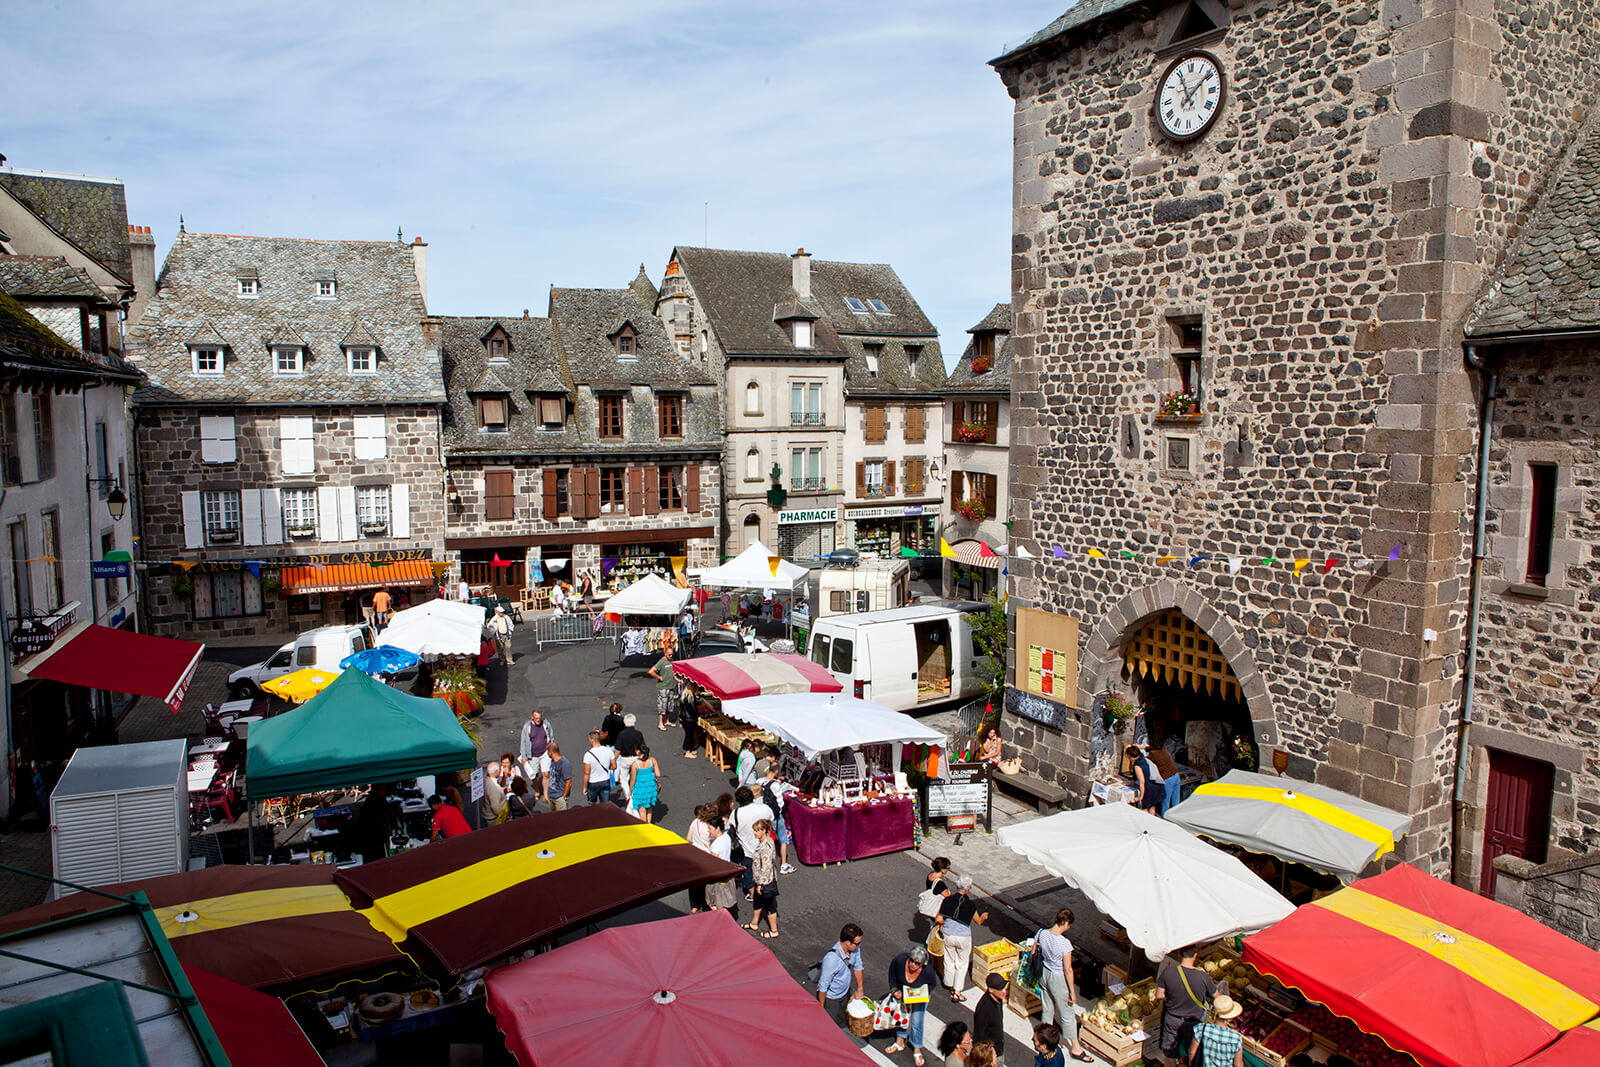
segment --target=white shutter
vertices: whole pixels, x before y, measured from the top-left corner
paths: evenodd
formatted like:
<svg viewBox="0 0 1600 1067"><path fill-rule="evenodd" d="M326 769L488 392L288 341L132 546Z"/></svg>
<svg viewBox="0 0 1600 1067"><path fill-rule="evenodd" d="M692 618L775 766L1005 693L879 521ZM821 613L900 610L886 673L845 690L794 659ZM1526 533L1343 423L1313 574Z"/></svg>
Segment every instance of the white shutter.
<svg viewBox="0 0 1600 1067"><path fill-rule="evenodd" d="M281 416L280 421L281 463L284 475L307 475L315 472L313 421L310 416Z"/></svg>
<svg viewBox="0 0 1600 1067"><path fill-rule="evenodd" d="M340 541L352 541L359 539L359 529L357 519L356 494L355 487L338 487Z"/></svg>
<svg viewBox="0 0 1600 1067"><path fill-rule="evenodd" d="M82 885L95 886L118 882L118 826L116 796L112 795L51 797L52 845L55 877ZM57 893L70 892L64 887L57 887Z"/></svg>
<svg viewBox="0 0 1600 1067"><path fill-rule="evenodd" d="M331 542L340 540L339 533L339 491L336 487L324 486L318 488L318 536L321 541Z"/></svg>
<svg viewBox="0 0 1600 1067"><path fill-rule="evenodd" d="M199 491L186 491L181 493L185 548L199 548L204 546L204 529Z"/></svg>
<svg viewBox="0 0 1600 1067"><path fill-rule="evenodd" d="M394 538L404 539L410 537L409 497L409 484L395 484L390 489L391 533Z"/></svg>
<svg viewBox="0 0 1600 1067"><path fill-rule="evenodd" d="M117 881L123 881L180 873L180 833L188 832L186 825L181 831L177 825L173 796L174 786L163 789L120 793L116 795L118 858Z"/></svg>
<svg viewBox="0 0 1600 1067"><path fill-rule="evenodd" d="M260 546L262 541L261 491L256 489L241 490L242 544Z"/></svg>
<svg viewBox="0 0 1600 1067"><path fill-rule="evenodd" d="M237 458L237 449L235 435L235 421L233 416L202 416L200 420L201 436L201 460L206 463L220 463L235 462Z"/></svg>
<svg viewBox="0 0 1600 1067"><path fill-rule="evenodd" d="M386 430L385 415L354 415L355 438L354 443L354 455L357 460L383 459L386 455Z"/></svg>
<svg viewBox="0 0 1600 1067"><path fill-rule="evenodd" d="M262 526L262 545L276 545L283 543L283 533L281 499L281 491L277 489L260 489Z"/></svg>

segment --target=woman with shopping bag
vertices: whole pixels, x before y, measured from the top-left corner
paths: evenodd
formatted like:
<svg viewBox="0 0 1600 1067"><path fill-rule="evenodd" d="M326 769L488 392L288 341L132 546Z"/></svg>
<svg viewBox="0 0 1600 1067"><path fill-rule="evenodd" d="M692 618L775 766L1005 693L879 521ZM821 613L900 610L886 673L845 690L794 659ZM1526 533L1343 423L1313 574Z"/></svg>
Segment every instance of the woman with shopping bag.
<svg viewBox="0 0 1600 1067"><path fill-rule="evenodd" d="M895 957L889 967L889 999L898 999L904 1021L896 1023L896 1042L885 1051L892 1055L905 1049L909 1040L915 1065L922 1067L924 1060L922 1053L926 1013L932 990L939 984L927 951L919 946Z"/></svg>

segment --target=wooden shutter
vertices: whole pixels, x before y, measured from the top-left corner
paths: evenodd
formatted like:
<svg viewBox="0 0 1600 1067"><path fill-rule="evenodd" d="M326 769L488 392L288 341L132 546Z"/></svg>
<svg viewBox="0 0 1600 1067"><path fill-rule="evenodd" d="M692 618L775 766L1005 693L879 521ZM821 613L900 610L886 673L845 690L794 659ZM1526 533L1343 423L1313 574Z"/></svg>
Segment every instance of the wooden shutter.
<svg viewBox="0 0 1600 1067"><path fill-rule="evenodd" d="M997 516L997 478L993 475L983 475L982 479L984 504L986 517L993 518Z"/></svg>
<svg viewBox="0 0 1600 1067"><path fill-rule="evenodd" d="M865 441L872 443L880 443L886 441L886 409L882 404L867 405L866 413Z"/></svg>
<svg viewBox="0 0 1600 1067"><path fill-rule="evenodd" d="M952 505L961 502L964 498L964 474L959 471L951 471L948 478L950 495L949 500Z"/></svg>
<svg viewBox="0 0 1600 1067"><path fill-rule="evenodd" d="M925 409L919 405L906 407L905 428L905 441L910 442L922 442L925 438Z"/></svg>
<svg viewBox="0 0 1600 1067"><path fill-rule="evenodd" d="M354 541L360 538L360 533L357 514L357 496L355 486L346 486L337 488L339 508L340 541Z"/></svg>
<svg viewBox="0 0 1600 1067"><path fill-rule="evenodd" d="M325 542L335 542L339 540L339 492L336 486L322 486L317 488L318 514L318 539Z"/></svg>
<svg viewBox="0 0 1600 1067"><path fill-rule="evenodd" d="M491 470L485 472L485 519L491 521L508 520L514 518L514 472L509 470Z"/></svg>
<svg viewBox="0 0 1600 1067"><path fill-rule="evenodd" d="M906 460L906 491L908 495L922 495L923 491L924 471L924 459L920 457L911 457Z"/></svg>
<svg viewBox="0 0 1600 1067"><path fill-rule="evenodd" d="M592 519L598 517L600 505L600 471L598 467L591 467L582 469L583 482L584 518Z"/></svg>
<svg viewBox="0 0 1600 1067"><path fill-rule="evenodd" d="M885 461L884 474L884 495L892 497L896 494L895 480L896 474L896 461Z"/></svg>
<svg viewBox="0 0 1600 1067"><path fill-rule="evenodd" d="M632 516L639 516L645 514L644 487L644 468L630 467L627 470L627 500L628 514Z"/></svg>
<svg viewBox="0 0 1600 1067"><path fill-rule="evenodd" d="M661 511L662 507L660 488L660 476L661 468L653 466L642 468L644 488L644 512L648 515L656 515Z"/></svg>
<svg viewBox="0 0 1600 1067"><path fill-rule="evenodd" d="M558 517L559 504L557 487L558 479L558 470L546 468L542 473L543 482L542 489L543 502L542 507L542 514L545 519L552 520Z"/></svg>
<svg viewBox="0 0 1600 1067"><path fill-rule="evenodd" d="M856 495L858 499L866 497L866 466L865 462L858 462L856 465Z"/></svg>
<svg viewBox="0 0 1600 1067"><path fill-rule="evenodd" d="M700 473L701 469L697 464L684 467L684 497L686 510L691 514L699 512L701 506Z"/></svg>
<svg viewBox="0 0 1600 1067"><path fill-rule="evenodd" d="M281 489L262 489L261 494L262 532L262 543L268 545L276 545L283 543L283 528L281 510Z"/></svg>

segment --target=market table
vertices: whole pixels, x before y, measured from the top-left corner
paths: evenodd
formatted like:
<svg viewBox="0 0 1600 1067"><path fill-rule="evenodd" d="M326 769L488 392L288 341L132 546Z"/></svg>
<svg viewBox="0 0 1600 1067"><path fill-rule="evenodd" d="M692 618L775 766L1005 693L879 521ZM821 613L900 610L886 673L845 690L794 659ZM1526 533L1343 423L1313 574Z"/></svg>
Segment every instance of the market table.
<svg viewBox="0 0 1600 1067"><path fill-rule="evenodd" d="M802 863L813 865L844 861L849 858L849 825L845 807L812 806L792 799L785 806L785 818L793 840L797 856Z"/></svg>
<svg viewBox="0 0 1600 1067"><path fill-rule="evenodd" d="M736 762L741 743L746 737L765 744L774 744L776 739L772 734L747 724L737 722L713 713L700 715L697 724L705 740L706 756L722 770L727 770Z"/></svg>
<svg viewBox="0 0 1600 1067"><path fill-rule="evenodd" d="M911 848L914 842L914 805L910 798L898 797L881 800L851 803L840 807L813 806L792 800L785 807L785 816L800 861L810 865L865 858Z"/></svg>

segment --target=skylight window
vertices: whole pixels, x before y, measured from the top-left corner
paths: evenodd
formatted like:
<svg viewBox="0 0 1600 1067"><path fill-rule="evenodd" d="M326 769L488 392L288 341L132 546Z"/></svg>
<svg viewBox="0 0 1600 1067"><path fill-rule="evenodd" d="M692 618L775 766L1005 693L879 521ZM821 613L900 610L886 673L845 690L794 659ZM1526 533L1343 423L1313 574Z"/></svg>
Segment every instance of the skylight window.
<svg viewBox="0 0 1600 1067"><path fill-rule="evenodd" d="M882 300L876 299L871 299L866 302L875 314L888 316L893 314L888 307Z"/></svg>
<svg viewBox="0 0 1600 1067"><path fill-rule="evenodd" d="M870 313L867 305L860 299L853 297L846 297L845 302L848 309L854 313L863 314Z"/></svg>

